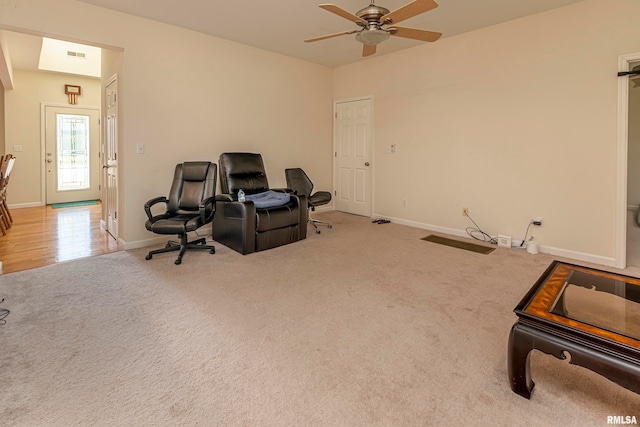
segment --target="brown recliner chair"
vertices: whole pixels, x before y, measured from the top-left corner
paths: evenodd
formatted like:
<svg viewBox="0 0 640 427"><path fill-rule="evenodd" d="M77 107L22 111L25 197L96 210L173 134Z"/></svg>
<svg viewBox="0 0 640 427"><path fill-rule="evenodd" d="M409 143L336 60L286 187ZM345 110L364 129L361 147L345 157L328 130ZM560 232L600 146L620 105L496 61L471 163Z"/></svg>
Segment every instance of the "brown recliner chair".
<svg viewBox="0 0 640 427"><path fill-rule="evenodd" d="M289 201L283 205L259 208L253 201L238 202L238 193L241 188L248 197L270 190L261 154L251 153L223 153L219 160L221 194L216 195L216 213L213 223L213 239L240 253L245 254L264 250L298 241L306 238L307 202L305 197L296 195L286 189L272 189L276 191L289 193Z"/></svg>

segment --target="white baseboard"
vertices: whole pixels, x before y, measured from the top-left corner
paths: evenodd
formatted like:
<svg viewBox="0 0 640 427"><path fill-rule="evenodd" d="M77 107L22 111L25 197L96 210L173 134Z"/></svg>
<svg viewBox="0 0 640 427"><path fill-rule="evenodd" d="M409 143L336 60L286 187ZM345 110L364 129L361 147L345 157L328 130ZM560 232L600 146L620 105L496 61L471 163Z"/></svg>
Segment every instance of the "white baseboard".
<svg viewBox="0 0 640 427"><path fill-rule="evenodd" d="M615 258L606 257L585 253L547 246L539 246L540 252L548 254L571 259L590 263L612 267L616 267L617 266Z"/></svg>
<svg viewBox="0 0 640 427"><path fill-rule="evenodd" d="M122 245L125 250L131 250L160 244L164 243L172 237L170 236L160 236L147 239L127 242L121 238L118 238L119 243Z"/></svg>
<svg viewBox="0 0 640 427"><path fill-rule="evenodd" d="M564 249L550 246L540 245L538 252L570 259L586 262L613 267L616 267L616 260L613 258ZM446 234L459 237L467 238L471 239L467 233L463 230L444 227L386 216L375 214L374 218L382 217L388 219L394 223ZM521 249L523 248L512 246L512 249ZM518 245L522 241L517 241Z"/></svg>
<svg viewBox="0 0 640 427"><path fill-rule="evenodd" d="M178 239L177 235L155 235L148 239L127 242L121 238L118 238L118 242L122 245L125 250L131 250L165 243L169 240L177 241ZM199 229L195 232L189 233L189 241L202 237L210 238L212 234L211 225Z"/></svg>
<svg viewBox="0 0 640 427"><path fill-rule="evenodd" d="M11 204L7 206L11 209L16 209L27 208L44 206L44 203L40 202L29 202L31 203Z"/></svg>
<svg viewBox="0 0 640 427"><path fill-rule="evenodd" d="M539 252L574 260L612 267L616 267L616 259L607 257L543 245L539 245ZM382 217L387 219L394 223L445 234L458 237L472 239L465 230L443 227L430 224L382 215L377 214L373 214L371 218L378 218ZM135 249L158 244L165 242L171 236L160 236L148 239L130 242L126 242L122 239L118 239L123 246L125 250ZM334 211L333 205L325 205L317 208L315 212L319 212ZM205 227L198 231L198 236L211 236L211 231ZM525 249L527 245L520 247L519 245L521 241L512 241L512 249Z"/></svg>

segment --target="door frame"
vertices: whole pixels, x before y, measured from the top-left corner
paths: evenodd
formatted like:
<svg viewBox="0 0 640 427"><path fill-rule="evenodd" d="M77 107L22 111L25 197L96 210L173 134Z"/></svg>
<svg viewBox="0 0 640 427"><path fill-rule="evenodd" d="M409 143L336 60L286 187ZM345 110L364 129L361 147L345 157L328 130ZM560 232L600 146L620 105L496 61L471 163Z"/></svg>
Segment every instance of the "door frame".
<svg viewBox="0 0 640 427"><path fill-rule="evenodd" d="M626 268L627 245L627 209L628 150L629 100L629 76L625 77L618 77L618 108L617 141L616 213L616 245L614 266L622 269ZM631 64L640 61L640 51L632 54L620 55L618 58L618 72L625 72L631 70Z"/></svg>
<svg viewBox="0 0 640 427"><path fill-rule="evenodd" d="M333 103L333 183L333 196L335 197L337 190L338 179L337 178L337 153L338 149L337 145L338 139L337 115L338 109L338 104L360 101L369 101L370 105L370 148L371 164L370 168L369 181L367 184L371 188L369 217L372 217L374 210L375 193L374 184L375 180L374 177L376 161L375 156L375 144L374 129L375 129L373 120L374 116L374 95L364 95L366 96L335 100Z"/></svg>
<svg viewBox="0 0 640 427"><path fill-rule="evenodd" d="M98 118L100 129L101 127L101 108L96 106L74 105L70 106L69 104L55 103L48 103L42 102L40 105L41 114L40 115L41 121L40 125L41 149L41 200L40 205L45 207L46 203L46 154L46 107L75 109L96 110L98 113ZM102 141L101 128L98 133L100 140L97 145L101 148ZM98 185L102 186L102 175L100 172L100 181Z"/></svg>

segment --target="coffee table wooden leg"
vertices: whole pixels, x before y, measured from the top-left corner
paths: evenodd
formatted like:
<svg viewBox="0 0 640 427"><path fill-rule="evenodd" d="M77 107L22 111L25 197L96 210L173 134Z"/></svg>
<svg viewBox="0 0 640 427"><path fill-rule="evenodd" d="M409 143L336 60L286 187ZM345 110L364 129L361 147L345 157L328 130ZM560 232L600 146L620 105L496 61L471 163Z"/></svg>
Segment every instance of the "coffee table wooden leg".
<svg viewBox="0 0 640 427"><path fill-rule="evenodd" d="M509 339L508 352L508 369L512 391L525 398L529 399L535 384L531 378L530 371L529 353L533 348L534 343L531 335L521 329L519 323L515 323L512 328Z"/></svg>

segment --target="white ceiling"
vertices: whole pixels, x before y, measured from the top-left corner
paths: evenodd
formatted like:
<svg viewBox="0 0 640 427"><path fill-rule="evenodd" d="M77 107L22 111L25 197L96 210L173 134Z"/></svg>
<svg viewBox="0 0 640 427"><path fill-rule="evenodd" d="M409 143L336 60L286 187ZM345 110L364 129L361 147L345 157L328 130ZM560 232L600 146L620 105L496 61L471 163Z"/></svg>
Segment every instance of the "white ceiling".
<svg viewBox="0 0 640 427"><path fill-rule="evenodd" d="M347 20L318 7L324 0L277 0L273 1L255 0L233 1L223 0L79 0L86 3L190 29L267 50L331 67L335 67L362 60L362 45L356 41L354 35L347 35L305 44L304 39L360 28ZM583 0L439 0L440 7L402 22L401 26L410 27L442 32L444 38L578 2ZM22 34L7 33L7 39L14 68L36 69L41 42L41 38ZM392 37L378 46L376 56L416 46L424 43L398 37ZM335 4L354 14L369 4L369 0L335 0ZM378 0L376 4L392 11L406 4L410 0Z"/></svg>
<svg viewBox="0 0 640 427"><path fill-rule="evenodd" d="M242 1L212 0L79 0L87 3L198 31L286 55L333 67L339 66L362 60L362 45L356 41L354 35L347 35L305 44L304 39L360 28L345 19L319 8L318 4L328 0L246 0ZM582 0L439 0L440 7L402 22L403 26L442 32L443 37L447 37L574 3ZM379 55L415 46L423 43L398 37L392 37L377 47ZM369 5L369 0L329 0L353 14ZM410 0L379 0L375 3L392 11L410 2Z"/></svg>

